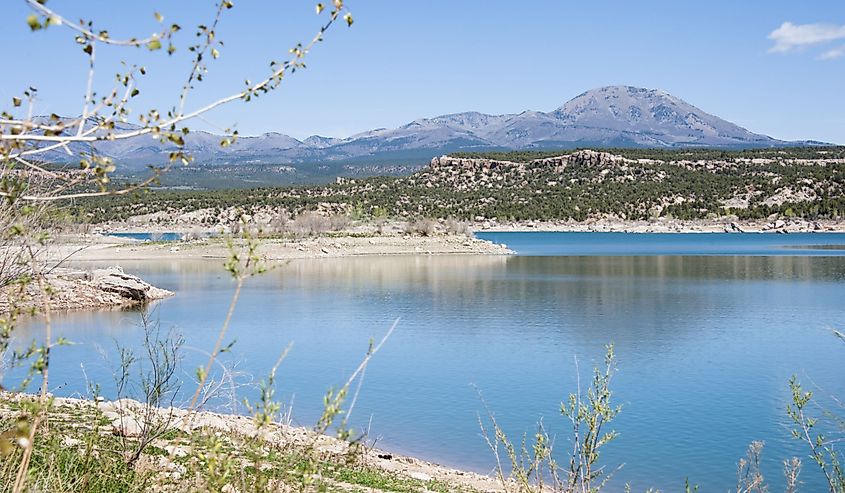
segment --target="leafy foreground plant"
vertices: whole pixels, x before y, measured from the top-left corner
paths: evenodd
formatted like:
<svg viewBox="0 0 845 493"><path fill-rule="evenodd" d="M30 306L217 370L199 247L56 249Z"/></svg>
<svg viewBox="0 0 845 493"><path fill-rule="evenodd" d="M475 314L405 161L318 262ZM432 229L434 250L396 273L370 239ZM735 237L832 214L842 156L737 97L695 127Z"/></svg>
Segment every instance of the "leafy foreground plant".
<svg viewBox="0 0 845 493"><path fill-rule="evenodd" d="M804 390L796 376L790 379L789 384L792 395L792 401L787 407L787 413L795 427L792 431L793 437L802 441L806 444L810 452L809 456L816 464L824 476L831 493L845 493L845 470L843 470L843 455L836 447L836 443L841 443L845 437L831 438L817 429L821 419L810 414L810 406L813 396L813 392ZM825 410L822 415L829 423L831 429L838 430L841 435L845 435L845 417L831 410ZM845 343L845 335L839 331L833 330L834 335ZM845 410L845 404L835 398L838 407Z"/></svg>
<svg viewBox="0 0 845 493"><path fill-rule="evenodd" d="M170 331L162 337L158 322L153 322L146 313L141 313L141 322L144 330L143 357L128 347L118 347L120 359L120 368L115 376L117 401L110 403L110 412L116 414L117 429L121 447L128 466L132 467L145 451L154 441L167 435L172 428L174 400L180 387L176 374L185 338ZM135 402L125 399L133 395L138 395L142 398L138 406L134 406ZM132 435L134 439L130 440L126 439L126 435Z"/></svg>
<svg viewBox="0 0 845 493"><path fill-rule="evenodd" d="M789 382L791 401L787 406L787 413L793 424L792 436L806 445L809 452L809 458L817 465L825 480L829 493L845 493L845 471L843 471L843 454L835 447L845 439L845 417L832 410L825 410L813 401L813 392L804 390L797 377L793 375ZM756 441L749 446L747 458L740 460L737 473L737 493L767 493L769 489L760 467L760 456L764 442ZM799 491L799 475L802 464L800 458L794 457L783 461L783 470L786 481L785 493L794 493ZM810 413L812 404L822 411L822 419ZM832 438L819 430L820 427L834 432L838 431L839 436ZM845 334L834 330L833 335L845 343ZM845 409L845 405L838 398L832 397L840 409Z"/></svg>
<svg viewBox="0 0 845 493"><path fill-rule="evenodd" d="M326 394L324 412L312 430L290 428L279 423L281 404L274 401L276 369L284 358L285 352L259 387L259 399L245 404L251 416L228 416L199 411L214 393L210 370L231 346L222 344L245 279L265 272L269 267L257 253L259 242L247 227L237 243L230 237L230 257L225 266L237 284L230 306L207 364L197 370L197 388L186 410L172 407L180 383L175 379L184 339L172 332L161 333L156 324L143 317L144 333L143 350L136 352L119 347L120 363L116 373L117 401L100 403L15 393L0 393L0 489L22 491L235 491L359 491L361 487L389 491L462 491L463 487L444 486L435 480L420 481L366 465L364 435L356 436L347 427L367 365L392 334L398 320L377 344L372 340L361 363L342 386ZM35 417L43 417L43 422L32 424Z"/></svg>
<svg viewBox="0 0 845 493"><path fill-rule="evenodd" d="M91 401L56 398L50 412L50 428L43 428L34 447L28 481L28 491L93 492L140 492L144 491L185 492L203 491L248 492L305 491L349 492L374 491L418 493L429 492L476 492L472 487L433 479L422 480L382 469L372 464L362 455L351 461L342 442L327 436L317 436L303 429L288 428L275 423L261 426L251 417L197 413L191 426L177 419L168 434L152 442L133 466L129 466L121 449L124 438L114 434L112 424ZM13 426L14 414L21 412L31 396L6 394L0 402L0 426ZM12 484L22 449L17 449L11 456L0 458L0 489L6 491Z"/></svg>
<svg viewBox="0 0 845 493"><path fill-rule="evenodd" d="M488 414L489 426L480 420L482 432L496 459L496 475L506 493L594 493L602 490L618 468L607 473L604 466L599 465L600 450L617 437L617 432L604 430L620 412L621 406L612 405L610 385L615 369L615 357L612 345L607 345L604 369L595 368L592 383L584 400L580 388L561 405L561 414L570 420L572 450L564 466L555 457L551 439L542 422L538 426L538 431L530 442L525 435L517 445L509 439L492 414ZM831 438L818 430L820 419L809 413L813 395L812 391L805 391L794 375L789 383L792 394L792 401L787 407L787 413L795 426L792 432L794 438L802 441L808 446L809 456L818 466L826 481L829 493L845 493L845 473L842 454L835 446L843 441L841 436ZM762 441L755 441L749 445L747 456L738 460L736 493L766 493L770 491L761 467ZM785 480L784 493L797 493L800 489L799 475L802 463L798 457L783 460L783 472ZM830 410L823 410L829 428L845 435L845 417ZM684 492L699 491L686 480ZM834 330L834 336L845 342L845 334ZM834 398L839 407L845 409L845 404ZM647 493L658 493L653 488ZM627 484L624 491L631 492Z"/></svg>
<svg viewBox="0 0 845 493"><path fill-rule="evenodd" d="M372 340L362 362L341 387L326 394L324 411L314 429L292 428L279 423L281 404L274 400L277 369L287 353L287 348L258 388L259 394L255 401L244 401L251 416L224 415L171 407L178 384L173 379L180 357L182 338L170 332L161 334L157 325L144 318L144 350L136 353L122 348L116 379L119 400L112 402L50 398L49 422L41 426L37 441L29 447L14 446L20 435L16 430L39 410L39 397L23 393L0 393L0 429L9 430L0 437L4 453L0 458L0 489L7 490L17 479L21 457L29 450L31 457L27 470L27 491L133 492L138 491L374 491L416 492L437 491L475 491L464 485L412 478L369 465L363 435L355 436L347 427L368 362L389 339L398 322L376 343ZM136 395L143 401L130 400L126 395ZM327 435L333 430L336 438Z"/></svg>
<svg viewBox="0 0 845 493"><path fill-rule="evenodd" d="M309 42L299 43L289 50L289 56L270 62L270 74L223 97L204 102L189 100L189 96L207 74L209 62L218 58L223 47L217 28L222 15L235 6L231 0L215 1L213 19L183 33L179 23L165 24L161 13L153 13L161 29L148 37L112 38L108 29L90 19L74 22L75 15L64 16L46 5L46 0L26 0L26 5L32 11L24 20L32 32L58 28L71 32L75 42L85 54L88 75L82 107L78 117L64 118L57 114L46 117L35 116L34 107L43 102L33 84L3 105L0 123L0 203L0 288L11 288L0 297L0 351L6 350L15 330L18 317L23 314L20 298L25 297L28 285L36 287L44 306L31 310L43 317L45 337L13 357L16 368L29 363L29 373L21 389L37 374L41 379L40 399L25 412L18 414L13 427L0 443L15 444L20 448L3 446L5 468L9 454L19 459L14 482L2 486L17 493L27 489L68 490L73 488L56 483L46 489L28 482L33 473L36 443L51 433L49 387L50 351L64 341L53 340L49 299L52 289L45 279L48 270L42 252L51 231L44 219L45 211L58 215L57 209L43 208L40 204L56 204L63 200L127 194L145 189L177 163L188 164L192 159L185 149L188 124L213 109L240 101L248 102L278 88L285 76L305 67L304 60L311 49L324 39L328 29L342 19L350 27L354 20L341 0L316 4L319 28ZM95 75L104 62L94 54L107 46L114 48L137 48L170 55L180 48L189 51L188 73L174 106L160 110L154 107L129 107L140 93L138 86L147 69L129 60L112 59L119 66L114 82L103 87ZM135 183L115 186L108 177L119 167L111 158L98 152L99 145L138 137L153 138L174 147L165 165L151 168L149 175ZM219 146L226 147L237 141L237 131L227 131ZM53 151L67 153L67 164L50 164ZM128 126L130 115L138 115L136 124ZM219 344L209 358L212 364L219 349ZM114 73L109 63L105 73Z"/></svg>
<svg viewBox="0 0 845 493"><path fill-rule="evenodd" d="M612 345L607 345L603 369L595 368L592 383L584 399L579 384L578 392L569 395L567 401L561 404L561 414L568 419L571 425L572 450L566 465L559 464L554 456L553 441L541 421L531 443L525 435L519 445L509 439L492 414L488 415L490 423L487 427L480 419L483 434L496 459L496 474L506 492L526 493L544 491L563 492L599 492L612 477L613 472L606 472L604 466L599 466L600 450L617 437L616 431L604 431L620 411L622 406L612 405L610 385L615 369L615 357ZM506 472L504 461L509 463L510 473Z"/></svg>

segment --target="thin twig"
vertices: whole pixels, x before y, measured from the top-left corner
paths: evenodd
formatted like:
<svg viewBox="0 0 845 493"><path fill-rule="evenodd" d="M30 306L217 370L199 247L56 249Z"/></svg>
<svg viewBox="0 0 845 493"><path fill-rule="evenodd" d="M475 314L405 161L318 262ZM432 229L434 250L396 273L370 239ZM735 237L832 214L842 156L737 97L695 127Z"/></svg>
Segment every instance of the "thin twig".
<svg viewBox="0 0 845 493"><path fill-rule="evenodd" d="M208 362L204 368L199 382L188 407L189 414L194 411L202 389L204 386L216 358L222 345L226 333L230 324L233 313L237 304L244 281L243 277L238 277L236 287L225 319L217 338L214 348L210 354Z"/></svg>

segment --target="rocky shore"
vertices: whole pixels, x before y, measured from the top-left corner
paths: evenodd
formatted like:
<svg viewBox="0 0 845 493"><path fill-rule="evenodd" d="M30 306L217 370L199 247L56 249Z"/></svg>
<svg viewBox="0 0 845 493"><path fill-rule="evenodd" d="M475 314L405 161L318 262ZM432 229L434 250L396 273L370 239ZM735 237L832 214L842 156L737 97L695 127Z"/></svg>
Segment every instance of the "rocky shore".
<svg viewBox="0 0 845 493"><path fill-rule="evenodd" d="M50 292L48 302L51 310L69 310L92 309L135 306L172 296L172 292L153 286L134 275L125 273L119 266L90 271L62 268L53 270L46 277L47 287ZM44 294L36 282L26 285L22 293L15 285L0 290L0 313L7 313L13 304L23 309L33 308L40 309L44 304Z"/></svg>
<svg viewBox="0 0 845 493"><path fill-rule="evenodd" d="M212 436L225 442L229 457L238 460L246 451L238 449L245 438L256 437L263 440L262 450L285 450L291 454L315 452L324 463L348 464L350 457L350 443L325 435L319 435L307 428L291 426L275 422L258 428L254 419L248 416L202 412L191 412L178 408L152 408L130 399L114 401L95 401L71 398L53 398L50 413L52 422L74 423L70 428L62 430L59 439L63 446L85 453L85 435L92 432L102 436L114 436L118 440L136 440L152 427L165 426L169 431L151 442L147 448L151 453L142 455L137 468L153 473L153 480L162 491L190 489L192 457L202 457L208 454L202 436ZM490 476L446 467L411 457L401 456L371 447L359 447L354 450L356 466L378 471L386 478L408 481L408 485L421 487L420 491L430 491L430 486L437 485L437 491L447 490L480 493L505 491L499 481ZM22 414L22 403L36 399L33 395L3 392L0 396L0 420L11 423ZM324 477L331 491L363 491L354 485ZM417 491L417 487L403 490L369 488L365 491ZM279 491L292 491L284 485L279 485ZM239 491L231 487L227 491Z"/></svg>
<svg viewBox="0 0 845 493"><path fill-rule="evenodd" d="M477 232L525 232L534 231L557 232L617 232L642 233L788 233L811 232L815 233L838 232L845 232L845 221L826 220L810 221L802 219L786 219L776 218L754 221L745 221L729 218L721 218L709 220L676 220L663 218L651 221L628 221L611 218L604 218L586 221L542 221L500 222L493 220L477 221L472 228Z"/></svg>

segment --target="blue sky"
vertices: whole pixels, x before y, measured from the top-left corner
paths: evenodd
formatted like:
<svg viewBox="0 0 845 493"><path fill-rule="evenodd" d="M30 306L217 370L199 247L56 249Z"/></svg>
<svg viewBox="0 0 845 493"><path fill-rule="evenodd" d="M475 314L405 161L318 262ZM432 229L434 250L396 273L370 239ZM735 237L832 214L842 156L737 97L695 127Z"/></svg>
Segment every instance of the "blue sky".
<svg viewBox="0 0 845 493"><path fill-rule="evenodd" d="M845 1L766 1L596 0L588 2L445 1L401 2L382 0L345 0L355 19L353 27L337 26L309 56L307 69L286 80L280 90L251 104L236 103L212 113L194 126L209 129L235 126L245 136L273 130L301 138L314 134L342 137L373 128L398 126L417 118L471 110L497 114L534 110L549 111L590 88L621 84L663 89L703 109L754 131L785 139L815 139L845 144ZM268 72L269 60L282 59L293 44L310 38L319 25L312 1L237 0L220 24L219 37L226 43L206 80L191 97L189 108L241 89L244 79L257 80ZM7 69L0 81L0 101L6 102L30 84L39 88L38 113L79 114L86 80L86 58L68 30L58 27L32 33L24 22L29 11L22 0L3 2L0 34ZM51 0L46 4L67 17L93 19L96 27L107 28L113 37L147 36L157 28L154 10L185 27L210 22L214 4L196 0L144 2ZM134 109L172 106L188 69L184 49L172 57L135 49L100 49L97 88L108 89L121 59L145 64L149 71ZM177 40L183 46L189 42L189 28Z"/></svg>

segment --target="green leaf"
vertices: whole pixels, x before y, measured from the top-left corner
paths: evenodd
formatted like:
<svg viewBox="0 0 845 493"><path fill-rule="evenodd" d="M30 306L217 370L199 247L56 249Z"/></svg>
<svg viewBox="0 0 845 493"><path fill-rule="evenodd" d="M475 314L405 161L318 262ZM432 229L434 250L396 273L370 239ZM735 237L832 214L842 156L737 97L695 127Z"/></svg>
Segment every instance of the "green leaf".
<svg viewBox="0 0 845 493"><path fill-rule="evenodd" d="M175 144L180 147L183 147L185 143L183 137L180 135L171 133L167 135L168 140L169 140Z"/></svg>
<svg viewBox="0 0 845 493"><path fill-rule="evenodd" d="M19 107L21 105L22 101L21 99L17 97L13 97L12 100L13 104L15 107Z"/></svg>
<svg viewBox="0 0 845 493"><path fill-rule="evenodd" d="M35 14L31 14L27 17L26 21L32 31L38 30L42 28L42 26L37 15Z"/></svg>
<svg viewBox="0 0 845 493"><path fill-rule="evenodd" d="M345 21L346 21L348 26L351 26L353 23L353 18L351 14L347 12L343 17Z"/></svg>
<svg viewBox="0 0 845 493"><path fill-rule="evenodd" d="M163 20L163 16L158 12L154 12L154 16L157 22L161 23Z"/></svg>
<svg viewBox="0 0 845 493"><path fill-rule="evenodd" d="M217 59L219 56L219 50L218 50L215 48L211 48L211 54L214 59Z"/></svg>
<svg viewBox="0 0 845 493"><path fill-rule="evenodd" d="M324 10L325 6L321 3L317 3L316 6L316 13L319 14Z"/></svg>
<svg viewBox="0 0 845 493"><path fill-rule="evenodd" d="M162 45L160 40L156 38L155 38L150 41L146 45L149 50L153 51L161 49Z"/></svg>
<svg viewBox="0 0 845 493"><path fill-rule="evenodd" d="M129 97L134 97L138 95L140 91L136 88L131 91L131 96Z"/></svg>
<svg viewBox="0 0 845 493"><path fill-rule="evenodd" d="M93 46L92 44L88 44L84 46L83 51L84 52L90 56L92 54L93 50Z"/></svg>

